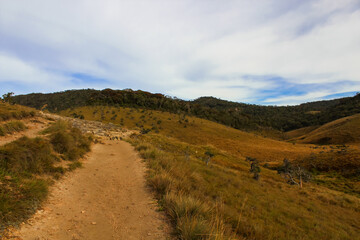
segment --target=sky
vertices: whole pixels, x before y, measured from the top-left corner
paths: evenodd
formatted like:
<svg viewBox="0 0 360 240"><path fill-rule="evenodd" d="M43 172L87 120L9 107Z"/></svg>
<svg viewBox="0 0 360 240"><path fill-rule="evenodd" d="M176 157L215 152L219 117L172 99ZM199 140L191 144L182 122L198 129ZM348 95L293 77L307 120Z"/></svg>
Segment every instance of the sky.
<svg viewBox="0 0 360 240"><path fill-rule="evenodd" d="M22 94L37 92L50 92L86 88L139 89L189 100L204 96L211 96L232 101L266 105L291 105L312 101L350 96L360 91L360 0L216 0L34 0L30 1L14 0L0 0L0 94L11 92Z"/></svg>

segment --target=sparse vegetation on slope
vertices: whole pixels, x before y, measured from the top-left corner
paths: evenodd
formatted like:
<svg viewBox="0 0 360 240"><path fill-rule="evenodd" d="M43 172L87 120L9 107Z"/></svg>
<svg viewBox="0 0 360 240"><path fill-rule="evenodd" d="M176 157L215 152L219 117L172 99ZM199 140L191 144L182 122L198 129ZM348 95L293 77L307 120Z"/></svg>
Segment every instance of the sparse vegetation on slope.
<svg viewBox="0 0 360 240"><path fill-rule="evenodd" d="M4 136L8 134L15 133L13 132L18 132L22 131L26 129L26 127L24 123L20 121L9 121L9 122L2 124L0 124L0 136Z"/></svg>
<svg viewBox="0 0 360 240"><path fill-rule="evenodd" d="M31 117L35 116L35 112L33 109L26 107L18 105L12 105L8 103L0 102L0 121L4 121L12 119L17 119L19 120L24 118Z"/></svg>
<svg viewBox="0 0 360 240"><path fill-rule="evenodd" d="M16 225L25 219L34 212L41 202L47 196L48 187L51 183L53 179L58 177L68 170L72 170L73 166L82 155L89 150L91 140L88 136L83 136L80 132L72 128L65 122L59 121L45 131L46 135L43 137L30 138L24 137L0 147L0 231L9 225ZM71 151L75 152L75 155L68 156L69 152L58 152L59 146L71 145ZM65 168L61 166L57 166L61 159L71 160L69 167ZM52 141L57 138L57 134L68 136L60 141Z"/></svg>
<svg viewBox="0 0 360 240"><path fill-rule="evenodd" d="M343 117L352 115L360 112L360 94L353 97L303 104L296 106L276 107L278 106L262 106L225 101L210 97L205 97L192 101L186 101L175 98L168 97L161 94L153 94L144 91L120 90L115 90L107 89L100 91L89 89L85 90L73 90L49 94L34 94L15 96L13 99L16 103L40 109L46 105L48 110L56 112L70 108L92 105L115 106L138 108L163 111L186 114L206 119L239 129L248 130L266 130L269 128L286 131L308 126L317 126L337 119Z"/></svg>
<svg viewBox="0 0 360 240"><path fill-rule="evenodd" d="M62 111L60 114L68 117L81 116L88 120L94 120L106 122L110 122L133 129L137 129L145 133L147 132L160 133L166 136L171 136L181 141L186 141L191 144L200 145L212 145L220 149L228 151L237 156L242 157L250 156L256 158L263 164L267 163L272 164L281 164L285 157L293 160L300 157L305 157L313 153L321 152L321 149L316 149L309 145L301 144L295 144L266 138L250 133L238 130L206 120L182 114L176 114L158 111L140 109L97 106L98 107L83 107ZM116 119L112 119L116 115Z"/></svg>
<svg viewBox="0 0 360 240"><path fill-rule="evenodd" d="M315 175L315 182L305 183L302 189L297 186L288 184L276 171L261 167L263 165L280 165L286 156L293 161L318 154L325 150L315 145L295 144L261 137L251 133L244 132L205 120L185 115L140 109L121 108L97 106L71 109L61 112L63 115L115 123L131 129L137 129L142 134L133 136L130 140L148 164L148 183L155 191L162 207L174 224L175 233L181 239L351 239L360 234L357 226L360 218L359 198L345 193L344 189L330 190L331 186L318 182L323 176ZM259 181L253 179L254 174L250 172L250 163L245 161L246 156L259 159L261 172ZM207 152L212 152L210 162Z"/></svg>
<svg viewBox="0 0 360 240"><path fill-rule="evenodd" d="M294 139L298 142L302 143L325 144L360 144L360 113L352 116L343 118L333 121L315 129L310 132L299 137Z"/></svg>
<svg viewBox="0 0 360 240"><path fill-rule="evenodd" d="M261 178L258 182L249 171L249 162L213 147L209 147L216 153L217 159L206 165L205 159L209 146L194 145L158 134L149 134L133 136L130 140L148 164L148 183L157 193L161 205L172 221L175 227L175 233L182 239L352 239L359 235L360 200L353 196L319 187L312 183L305 183L302 189L296 186L288 185L285 180L274 171L261 168Z"/></svg>

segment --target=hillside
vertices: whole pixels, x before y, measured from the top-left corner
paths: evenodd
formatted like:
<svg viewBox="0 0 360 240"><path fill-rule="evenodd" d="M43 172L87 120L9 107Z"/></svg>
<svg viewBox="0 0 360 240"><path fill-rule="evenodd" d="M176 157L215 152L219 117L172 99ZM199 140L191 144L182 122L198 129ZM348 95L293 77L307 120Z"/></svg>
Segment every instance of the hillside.
<svg viewBox="0 0 360 240"><path fill-rule="evenodd" d="M330 122L311 131L303 135L293 139L300 143L325 144L360 144L360 113L355 115L343 118Z"/></svg>
<svg viewBox="0 0 360 240"><path fill-rule="evenodd" d="M182 114L176 114L152 110L105 106L87 106L60 111L60 115L112 123L139 132L139 134L133 134L127 141L131 142L146 161L148 169L147 182L154 190L158 197L160 206L168 215L174 225L174 232L181 239L209 239L201 236L209 234L221 239L352 239L360 234L360 230L356 227L359 223L360 202L359 197L360 189L357 180L339 178L335 175L330 176L319 164L311 182L305 182L303 188L288 184L276 171L261 167L260 180L256 181L249 172L250 164L246 161L246 157L258 158L263 166L279 166L284 158L289 158L294 162L312 159L325 153L332 154L330 146L324 149L315 145L301 144L279 141L235 129L206 120ZM208 163L207 152L211 152L213 156ZM355 147L348 146L347 151L357 151Z"/></svg>
<svg viewBox="0 0 360 240"><path fill-rule="evenodd" d="M255 157L264 163L281 163L284 158L294 159L304 157L314 153L320 152L320 149L314 149L311 145L299 144L295 145L287 142L274 140L270 138L265 138L259 135L242 131L206 120L181 114L176 114L151 110L116 107L108 107L98 106L96 107L82 107L61 111L60 114L65 116L105 122L109 122L132 129L137 129L140 131L149 131L171 137L196 145L210 145L227 151L239 157L244 158L247 156Z"/></svg>
<svg viewBox="0 0 360 240"><path fill-rule="evenodd" d="M89 151L91 139L82 135L78 129L73 128L65 122L57 122L42 115L34 109L7 103L1 101L0 104L0 238L3 239L3 232L8 225L16 226L30 217L47 197L49 187L53 181L61 177L64 173L72 170L81 165L78 161L85 153Z"/></svg>
<svg viewBox="0 0 360 240"><path fill-rule="evenodd" d="M351 97L333 100L302 104L297 106L278 107L274 106L262 106L224 101L219 99L206 97L191 101L185 101L180 99L168 97L161 94L153 94L145 91L119 90L107 89L100 91L88 89L86 90L73 90L62 92L47 94L36 94L20 95L13 98L16 103L40 109L45 106L50 112L55 112L71 108L92 105L92 106L101 105L129 107L165 111L175 113L182 113L206 119L239 129L248 130L262 130L265 128L271 128L283 131L287 131L309 126L317 126L337 119L343 117L349 116L360 112L360 94Z"/></svg>
<svg viewBox="0 0 360 240"><path fill-rule="evenodd" d="M173 234L180 239L353 239L359 235L360 189L358 175L356 171L359 167L359 151L357 145L350 145L339 148L335 145L323 146L282 141L264 137L258 134L239 130L181 112L175 113L138 108L107 106L82 106L59 111L61 115L76 118L76 125L88 132L111 139L122 139L131 143L147 164L147 183L153 190L158 200L159 208L165 212L173 225ZM290 159L292 163L299 164L313 173L311 181L304 181L303 188L290 184L272 168L278 168L285 158ZM260 163L260 179L255 180L250 170L249 157L258 159ZM46 137L42 140L45 147L49 144L51 149L57 150L56 141L47 142ZM57 132L58 126L45 131L50 137ZM64 152L62 158L71 158L74 151ZM101 164L91 176L96 181ZM39 190L41 200L46 192L46 186ZM38 225L47 226L59 216L54 215L54 220L47 220L48 225ZM23 205L13 209L19 209L18 214L22 213ZM120 133L111 134L111 129L116 129ZM11 178L17 177L18 172L12 172ZM114 156L107 159L114 161L119 158ZM14 142L5 149L12 149ZM111 149L108 142L104 147ZM127 136L123 131L133 133ZM104 126L103 130L99 130L99 126ZM106 150L107 154L111 154L110 150ZM5 178L1 182L9 182ZM60 170L56 170L57 177ZM14 221L7 217L8 221Z"/></svg>

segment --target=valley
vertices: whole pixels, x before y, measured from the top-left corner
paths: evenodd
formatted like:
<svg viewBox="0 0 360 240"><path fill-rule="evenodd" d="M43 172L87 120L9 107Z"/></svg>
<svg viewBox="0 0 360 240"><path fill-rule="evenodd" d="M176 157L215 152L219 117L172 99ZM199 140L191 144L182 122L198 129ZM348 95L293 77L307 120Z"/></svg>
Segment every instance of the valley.
<svg viewBox="0 0 360 240"><path fill-rule="evenodd" d="M123 207L133 204L143 204L145 210L158 211L166 218L156 223L154 229L165 229L155 233L140 233L144 239L158 239L151 237L160 236L182 239L355 239L360 233L360 193L359 168L360 144L358 123L359 115L346 116L322 125L314 125L284 132L264 125L253 128L238 129L182 111L177 112L144 108L140 106L122 106L115 104L92 104L84 106L75 106L56 111L47 111L47 106L39 107L43 112L33 111L44 120L44 125L49 125L53 121L65 121L86 135L93 136L94 146L90 156L81 161L84 168L69 173L75 178L88 173L89 183L92 172L86 172L87 166L98 164L96 168L106 171L105 162L98 162L102 157L91 158L98 149L110 147L104 152L120 151L106 159L110 165L115 164L118 158L124 154L120 147L130 143L145 163L142 171L144 180L133 193L145 192L149 200L152 196L158 201L153 205L147 205L136 199L120 201L122 195L130 195L113 184L117 182L125 188L132 183L126 183L131 175L125 179L120 178L121 174L117 171L107 179L99 180L95 171L93 181L102 183L119 197L110 198L106 206L114 206L114 215L119 204L119 214L126 214ZM105 227L88 225L80 209L75 210L75 216L71 211L67 218L73 223L74 229L64 223L53 223L58 220L54 210L47 211L45 206L45 211L52 220L37 217L38 213L33 216L44 220L37 223L44 237L50 232L48 226L57 225L60 229L66 228L73 229L61 237L54 232L58 239L68 239L70 235L82 239L85 235L89 239L102 231L107 231ZM121 228L123 220L115 217L118 233L113 233L109 239L117 239L113 236L123 236L125 228ZM280 174L287 160L290 164L294 178L291 182L286 174ZM74 198L83 191L71 184L68 188L68 197ZM24 225L24 236L36 236L32 225ZM252 164L256 164L258 171L258 178L251 172ZM86 206L87 210L105 204L97 202ZM64 188L49 190L60 196ZM86 230L87 227L102 228L97 231ZM128 236L138 236L134 228ZM303 180L296 173L296 169L301 170ZM122 171L125 166L111 167ZM67 176L58 183L70 181ZM167 221L171 222L171 231L167 226ZM50 197L50 203L59 201ZM160 219L154 212L153 219ZM123 161L127 161L133 157L125 157ZM151 194L145 190L148 186L151 190ZM106 222L108 218L104 218L99 222ZM25 120L26 126L32 120ZM129 211L129 218L135 217ZM128 173L139 171L134 169Z"/></svg>

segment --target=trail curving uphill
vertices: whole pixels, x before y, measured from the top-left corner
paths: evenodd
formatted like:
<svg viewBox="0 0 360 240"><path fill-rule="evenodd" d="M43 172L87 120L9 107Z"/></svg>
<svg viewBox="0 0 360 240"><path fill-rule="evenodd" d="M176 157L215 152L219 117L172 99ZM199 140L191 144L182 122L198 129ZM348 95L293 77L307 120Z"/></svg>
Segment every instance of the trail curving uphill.
<svg viewBox="0 0 360 240"><path fill-rule="evenodd" d="M123 141L116 141L104 140L102 144L94 145L92 151L83 163L83 167L68 175L52 186L50 196L43 208L36 213L16 234L20 239L27 240L58 239L56 240L97 239L107 240L114 239L138 240L145 239L168 239L168 229L164 215L156 211L156 204L146 186L144 178L145 166L130 144Z"/></svg>

